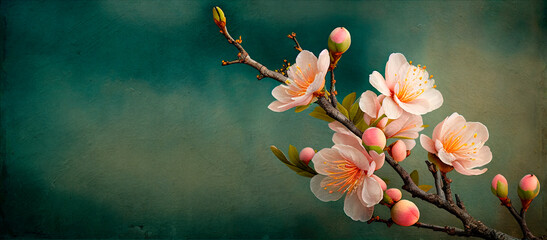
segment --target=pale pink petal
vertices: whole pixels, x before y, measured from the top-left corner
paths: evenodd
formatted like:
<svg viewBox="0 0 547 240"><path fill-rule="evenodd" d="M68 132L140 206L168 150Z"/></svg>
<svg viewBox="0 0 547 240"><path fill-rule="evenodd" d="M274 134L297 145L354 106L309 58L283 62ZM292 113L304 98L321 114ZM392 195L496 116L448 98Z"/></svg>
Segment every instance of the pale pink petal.
<svg viewBox="0 0 547 240"><path fill-rule="evenodd" d="M271 110L275 112L282 112L287 110L291 108L290 105L288 108L287 105L283 103L278 101L274 101L267 107Z"/></svg>
<svg viewBox="0 0 547 240"><path fill-rule="evenodd" d="M340 172L341 170L334 167L332 166L335 164L330 164L330 162L339 160L343 158L339 153L337 150L332 149L328 148L324 148L315 154L312 160L315 170L320 174L327 175L332 172Z"/></svg>
<svg viewBox="0 0 547 240"><path fill-rule="evenodd" d="M430 112L439 108L443 103L443 97L441 93L441 92L434 88L430 88L423 93L417 98L413 101L420 100L425 100L428 102L429 110L426 112Z"/></svg>
<svg viewBox="0 0 547 240"><path fill-rule="evenodd" d="M444 126L444 122L447 120L445 119L436 126L433 131L432 138L435 142L436 139L440 139L441 138L441 134L443 131Z"/></svg>
<svg viewBox="0 0 547 240"><path fill-rule="evenodd" d="M487 171L487 168L481 169L467 169L462 166L458 161L454 161L453 164L454 169L461 174L466 175L478 175L482 174Z"/></svg>
<svg viewBox="0 0 547 240"><path fill-rule="evenodd" d="M287 92L287 87L283 85L279 85L272 90L272 93L273 97L282 102L286 102L290 101L291 97Z"/></svg>
<svg viewBox="0 0 547 240"><path fill-rule="evenodd" d="M462 165L466 168L471 168L483 166L491 162L492 158L492 154L490 149L488 146L484 146L478 150L478 153L471 156L476 160L474 160L460 161Z"/></svg>
<svg viewBox="0 0 547 240"><path fill-rule="evenodd" d="M351 194L347 194L344 203L344 211L346 215L352 219L352 220L357 221L365 222L371 218L373 213L373 207L366 207L359 198L359 193L358 191L356 192L352 192Z"/></svg>
<svg viewBox="0 0 547 240"><path fill-rule="evenodd" d="M373 92L369 90L365 91L367 92L362 93L359 103L360 109L366 114L372 118L378 118L377 114L379 109L377 107L379 104L377 95Z"/></svg>
<svg viewBox="0 0 547 240"><path fill-rule="evenodd" d="M451 132L458 131L463 128L466 124L466 121L464 117L455 112L448 117L443 121L443 125L442 130L440 134L441 137L446 135Z"/></svg>
<svg viewBox="0 0 547 240"><path fill-rule="evenodd" d="M366 150L362 144L361 145L362 140L354 135L348 135L340 133L334 133L332 139L333 143L337 145L345 145L350 146L358 150L363 153L367 152L366 151Z"/></svg>
<svg viewBox="0 0 547 240"><path fill-rule="evenodd" d="M364 177L363 182L363 189L362 194L361 196L363 201L366 205L367 207L371 207L377 204L382 200L383 196L383 192L379 183L372 177Z"/></svg>
<svg viewBox="0 0 547 240"><path fill-rule="evenodd" d="M423 134L421 134L420 137L420 142L423 148L427 151L431 153L437 153L436 149L435 148L435 144L432 139L427 136Z"/></svg>
<svg viewBox="0 0 547 240"><path fill-rule="evenodd" d="M399 53L392 53L389 57L388 61L386 65L385 73L386 77L386 83L387 81L388 88L393 89L394 86L396 82L397 78L395 75L399 72L400 68L405 65L409 65L406 59L403 54Z"/></svg>
<svg viewBox="0 0 547 240"><path fill-rule="evenodd" d="M456 160L455 156L453 154L449 153L448 153L442 148L438 151L437 155L442 162L448 165L452 165L453 161Z"/></svg>
<svg viewBox="0 0 547 240"><path fill-rule="evenodd" d="M403 142L405 143L407 150L412 150L415 146L416 144L415 140L406 139L402 139Z"/></svg>
<svg viewBox="0 0 547 240"><path fill-rule="evenodd" d="M373 169L377 170L381 168L384 164L385 160L385 155L383 152L380 154L379 154L375 151L371 150L370 152L369 150L369 154L372 160L375 164L375 168Z"/></svg>
<svg viewBox="0 0 547 240"><path fill-rule="evenodd" d="M339 192L336 187L328 186L328 184L330 181L329 177L322 175L316 175L311 179L310 184L310 188L313 194L320 200L324 202L333 201L335 201L341 198L343 194L343 192Z"/></svg>
<svg viewBox="0 0 547 240"><path fill-rule="evenodd" d="M375 71L371 74L370 73L369 80L370 84L374 87L381 93L387 96L391 96L391 93L389 89L386 84L386 83L383 77L379 72Z"/></svg>
<svg viewBox="0 0 547 240"><path fill-rule="evenodd" d="M318 71L323 72L327 72L330 65L330 57L328 52L325 48L319 55L319 58L317 64Z"/></svg>
<svg viewBox="0 0 547 240"><path fill-rule="evenodd" d="M297 56L296 61L296 65L300 67L303 70L308 67L309 64L316 70L317 57L312 53L311 52L306 50L302 50Z"/></svg>
<svg viewBox="0 0 547 240"><path fill-rule="evenodd" d="M391 97L387 97L383 100L382 107L385 111L385 115L390 119L396 119L400 117L403 112L403 109L396 104Z"/></svg>
<svg viewBox="0 0 547 240"><path fill-rule="evenodd" d="M417 115L422 115L429 112L430 107L429 102L428 100L424 99L415 99L409 102L404 103L400 101L397 97L398 96L394 96L395 102L403 109L407 112Z"/></svg>
<svg viewBox="0 0 547 240"><path fill-rule="evenodd" d="M326 72L321 72L317 74L316 75L314 81L311 83L306 92L306 95L311 95L315 92L319 91L320 90L324 87L325 79Z"/></svg>
<svg viewBox="0 0 547 240"><path fill-rule="evenodd" d="M367 159L363 153L357 149L353 147L346 145L340 145L336 144L331 148L337 150L342 157L343 159L348 160L352 162L359 168L363 170L368 170L369 166L369 163Z"/></svg>

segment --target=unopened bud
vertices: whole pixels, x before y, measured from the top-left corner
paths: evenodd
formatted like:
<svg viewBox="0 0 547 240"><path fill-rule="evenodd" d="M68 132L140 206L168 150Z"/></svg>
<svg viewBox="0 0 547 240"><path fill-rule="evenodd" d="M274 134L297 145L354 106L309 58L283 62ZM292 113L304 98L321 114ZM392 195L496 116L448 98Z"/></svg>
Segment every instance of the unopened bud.
<svg viewBox="0 0 547 240"><path fill-rule="evenodd" d="M402 193L399 189L395 188L390 188L385 191L385 195L388 195L394 202L398 202L402 197Z"/></svg>
<svg viewBox="0 0 547 240"><path fill-rule="evenodd" d="M400 162L404 160L407 156L407 150L406 145L402 140L398 140L393 144L389 153L391 153L390 154L396 162Z"/></svg>
<svg viewBox="0 0 547 240"><path fill-rule="evenodd" d="M308 165L310 161L313 157L315 155L315 151L311 147L307 147L303 149L302 149L299 155L300 160L306 164L307 165Z"/></svg>
<svg viewBox="0 0 547 240"><path fill-rule="evenodd" d="M387 188L387 186L384 180L383 180L379 177L375 175L372 175L373 178L380 184L382 191L385 191Z"/></svg>
<svg viewBox="0 0 547 240"><path fill-rule="evenodd" d="M226 19L224 13L220 7L216 6L213 9L213 15L215 23L222 31L226 25Z"/></svg>
<svg viewBox="0 0 547 240"><path fill-rule="evenodd" d="M499 174L497 174L493 179L491 185L491 190L494 195L503 200L507 199L508 191L508 184L506 179L503 175Z"/></svg>
<svg viewBox="0 0 547 240"><path fill-rule="evenodd" d="M419 220L420 214L420 213L417 207L413 202L406 200L401 200L395 204L391 209L391 217L393 221L397 224L401 226L410 226L414 224Z"/></svg>
<svg viewBox="0 0 547 240"><path fill-rule="evenodd" d="M523 209L526 211L530 205L530 204L535 197L539 194L540 186L539 180L538 180L536 176L532 174L528 174L521 179L518 186L518 193L519 197L521 200Z"/></svg>
<svg viewBox="0 0 547 240"><path fill-rule="evenodd" d="M348 50L351 44L351 37L349 32L346 28L342 27L336 27L331 33L328 40L328 46L331 59L331 66L335 66L338 61L343 53Z"/></svg>
<svg viewBox="0 0 547 240"><path fill-rule="evenodd" d="M386 145L386 139L385 135L381 129L374 127L370 127L365 130L363 134L362 139L365 145L366 145L372 150L374 150L380 154L382 152Z"/></svg>

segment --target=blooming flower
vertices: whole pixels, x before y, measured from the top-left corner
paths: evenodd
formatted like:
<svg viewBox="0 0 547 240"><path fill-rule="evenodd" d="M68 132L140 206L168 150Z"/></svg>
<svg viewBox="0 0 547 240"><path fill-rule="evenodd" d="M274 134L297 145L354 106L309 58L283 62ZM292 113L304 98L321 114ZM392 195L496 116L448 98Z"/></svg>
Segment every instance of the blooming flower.
<svg viewBox="0 0 547 240"><path fill-rule="evenodd" d="M273 89L272 94L277 100L271 103L268 107L271 110L277 112L282 112L294 107L307 105L317 100L317 97L324 86L326 73L330 64L330 59L328 51L325 49L320 54L318 59L313 53L306 50L301 51L296 58L296 64L289 67L287 73L289 78L286 83L288 85L279 85Z"/></svg>
<svg viewBox="0 0 547 240"><path fill-rule="evenodd" d="M488 139L489 135L486 126L478 122L466 122L463 116L453 112L453 114L437 125L434 130L432 138L422 134L420 137L422 147L429 152L436 155L445 165L453 166L455 170L464 175L478 175L487 171L487 169L475 169L473 168L482 166L490 162L492 158L492 154L489 147L483 145Z"/></svg>
<svg viewBox="0 0 547 240"><path fill-rule="evenodd" d="M443 102L443 98L440 92L435 89L434 80L430 78L429 74L424 67L411 65L401 53L392 53L386 65L385 75L385 79L379 72L375 71L370 75L369 80L372 86L373 86L386 97L381 101L386 115L391 119L396 119L405 111L417 115L421 115L439 108Z"/></svg>
<svg viewBox="0 0 547 240"><path fill-rule="evenodd" d="M322 201L335 201L341 198L345 192L344 210L347 216L357 221L366 221L371 218L374 209L374 205L378 204L383 198L383 192L380 184L374 177L373 173L376 167L374 161L369 162L367 158L357 149L351 146L337 144L330 148L326 148L319 151L312 160L316 170L319 174L313 177L310 183L310 187L315 196Z"/></svg>
<svg viewBox="0 0 547 240"><path fill-rule="evenodd" d="M343 125L337 121L329 123L329 127L336 132L335 133L332 138L332 141L336 144L352 146L354 148L360 151L366 158L370 162L375 162L376 170L380 169L383 165L385 160L385 155L382 151L380 154L373 150L367 151L363 145L362 139L356 136Z"/></svg>
<svg viewBox="0 0 547 240"><path fill-rule="evenodd" d="M400 138L405 143L407 150L411 150L416 144L414 139L418 138L419 136L418 132L424 129L422 117L418 115L411 114L407 112L404 112L396 119L389 121L388 117L381 118L376 127L383 129L387 139L388 138ZM375 93L369 90L362 94L360 100L359 105L361 109L365 114L363 115L365 123L370 125L384 115L384 109L380 103L385 99L384 95L377 96Z"/></svg>

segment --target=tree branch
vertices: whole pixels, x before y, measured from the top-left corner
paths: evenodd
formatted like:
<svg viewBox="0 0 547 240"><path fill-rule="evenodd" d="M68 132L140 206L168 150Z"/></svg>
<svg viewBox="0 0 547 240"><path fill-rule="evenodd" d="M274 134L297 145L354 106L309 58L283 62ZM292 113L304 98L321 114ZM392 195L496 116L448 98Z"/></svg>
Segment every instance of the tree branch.
<svg viewBox="0 0 547 240"><path fill-rule="evenodd" d="M446 196L446 200L451 204L454 204L451 191L450 185L452 181L451 179L446 176L446 173L442 172L441 171L441 175L443 182L443 191L444 191Z"/></svg>
<svg viewBox="0 0 547 240"><path fill-rule="evenodd" d="M445 198L444 193L442 189L442 185L440 177L440 171L437 171L436 166L432 163L426 160L425 162L428 166L428 170L432 173L434 180L437 193L437 195L439 195L441 199L443 199Z"/></svg>
<svg viewBox="0 0 547 240"><path fill-rule="evenodd" d="M519 225L523 234L523 238L526 239L540 239L536 237L535 237L528 228L526 223L525 216L526 210L525 212L522 208L520 213L521 214L517 213L516 209L512 206L511 201L508 197L506 201L502 201L501 205L505 206L509 211Z"/></svg>
<svg viewBox="0 0 547 240"><path fill-rule="evenodd" d="M336 108L338 104L337 97L336 99L337 92L335 88L335 84L336 82L334 74L334 69L331 69L330 72L331 80L330 93L332 94L331 97L331 101L332 105Z"/></svg>

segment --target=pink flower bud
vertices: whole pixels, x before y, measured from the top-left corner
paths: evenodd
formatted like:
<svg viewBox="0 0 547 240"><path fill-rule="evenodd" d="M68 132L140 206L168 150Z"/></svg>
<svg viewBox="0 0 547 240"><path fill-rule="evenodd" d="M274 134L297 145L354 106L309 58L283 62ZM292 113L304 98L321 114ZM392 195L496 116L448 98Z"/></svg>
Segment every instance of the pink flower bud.
<svg viewBox="0 0 547 240"><path fill-rule="evenodd" d="M391 148L391 152L390 150L391 155L396 162L400 162L404 160L407 156L407 151L406 144L401 140L399 140L395 142L395 143Z"/></svg>
<svg viewBox="0 0 547 240"><path fill-rule="evenodd" d="M402 192L398 189L394 188L390 188L385 191L385 194L389 196L394 202L398 202L402 197Z"/></svg>
<svg viewBox="0 0 547 240"><path fill-rule="evenodd" d="M385 129L386 126L389 119L386 117L382 118L377 124L376 127L380 128L381 129Z"/></svg>
<svg viewBox="0 0 547 240"><path fill-rule="evenodd" d="M305 147L307 148L302 149L299 155L300 160L306 164L307 166L315 154L315 150L310 147Z"/></svg>
<svg viewBox="0 0 547 240"><path fill-rule="evenodd" d="M391 209L391 217L393 221L397 224L401 226L410 226L414 224L419 220L420 214L420 213L417 207L413 202L406 200L401 200L395 204Z"/></svg>
<svg viewBox="0 0 547 240"><path fill-rule="evenodd" d="M501 199L505 199L507 198L508 190L508 184L506 179L503 175L499 174L497 174L493 179L491 185L491 190L494 195Z"/></svg>
<svg viewBox="0 0 547 240"><path fill-rule="evenodd" d="M365 145L375 148L374 150L375 150L380 153L382 152L386 145L386 139L385 135L381 129L374 127L370 127L365 130L363 134L362 139Z"/></svg>
<svg viewBox="0 0 547 240"><path fill-rule="evenodd" d="M523 200L531 200L535 198L539 193L540 188L540 184L539 181L536 176L532 174L528 174L521 179L518 186L518 194L522 201Z"/></svg>
<svg viewBox="0 0 547 240"><path fill-rule="evenodd" d="M331 54L341 54L348 50L351 44L351 37L349 32L346 28L342 27L336 27L331 33L328 40L328 47Z"/></svg>
<svg viewBox="0 0 547 240"><path fill-rule="evenodd" d="M379 177L375 175L372 175L373 178L380 184L382 191L385 191L387 188L387 186L384 180L383 180Z"/></svg>

